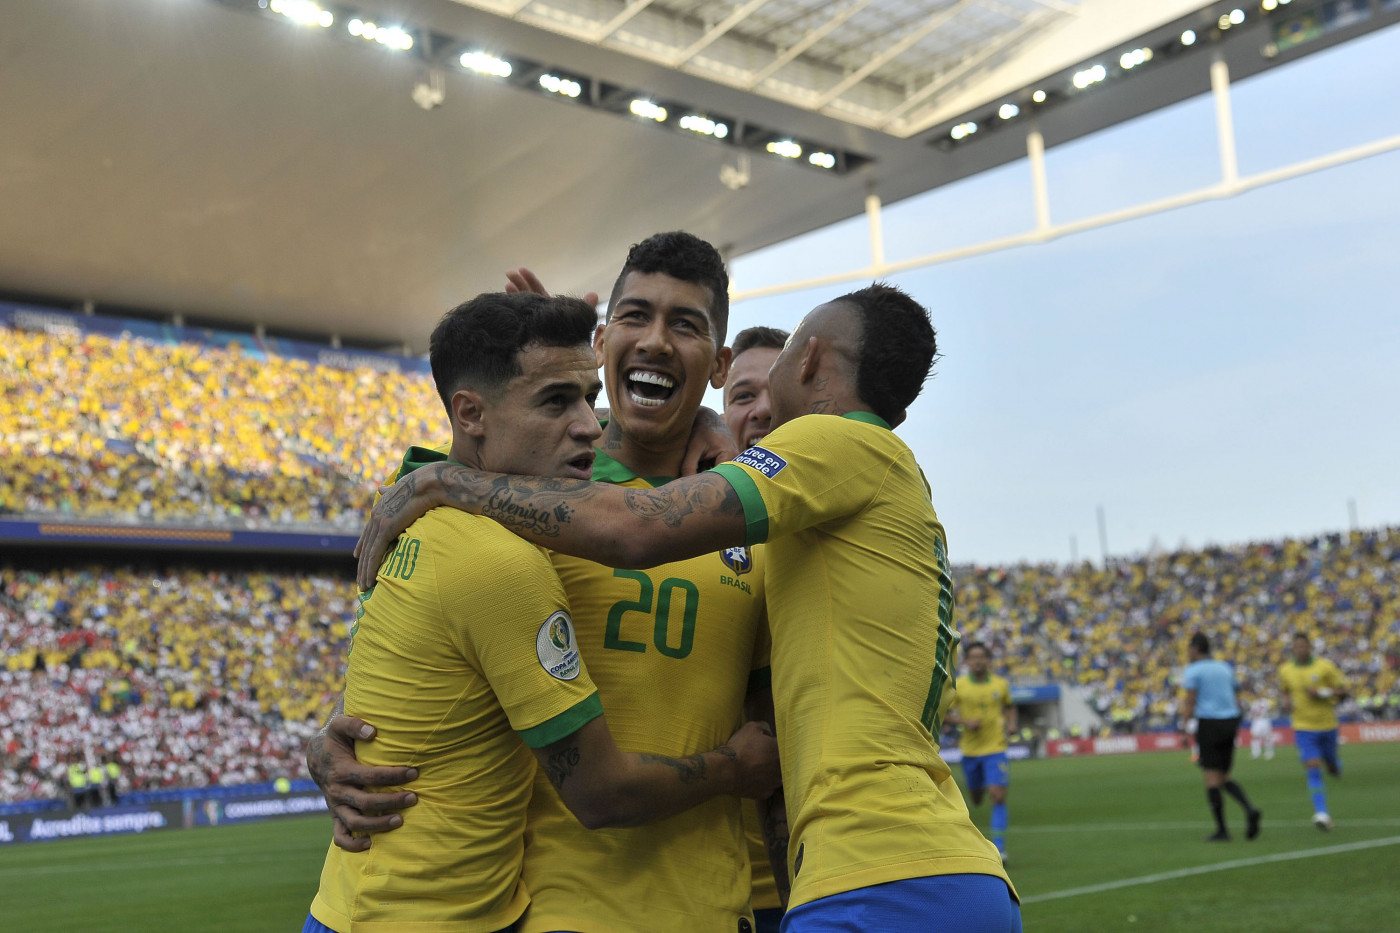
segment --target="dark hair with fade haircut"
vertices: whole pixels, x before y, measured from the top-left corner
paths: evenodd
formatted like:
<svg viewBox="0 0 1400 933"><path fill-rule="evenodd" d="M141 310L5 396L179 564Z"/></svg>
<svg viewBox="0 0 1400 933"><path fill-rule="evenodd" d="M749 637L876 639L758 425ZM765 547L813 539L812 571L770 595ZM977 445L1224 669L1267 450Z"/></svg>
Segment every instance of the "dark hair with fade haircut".
<svg viewBox="0 0 1400 933"><path fill-rule="evenodd" d="M466 385L488 393L500 388L505 382L524 373L518 355L526 346L566 347L588 345L597 322L597 311L579 299L565 296L543 296L531 293L483 293L447 311L430 336L430 366L439 395L451 416L451 397Z"/></svg>
<svg viewBox="0 0 1400 933"><path fill-rule="evenodd" d="M901 289L879 282L835 300L852 304L860 314L862 327L856 378L858 395L880 417L891 424L896 424L920 393L938 356L935 331L926 309Z"/></svg>
<svg viewBox="0 0 1400 933"><path fill-rule="evenodd" d="M612 290L609 300L609 315L619 299L624 282L629 274L636 272L646 274L663 273L681 281L707 286L712 295L712 305L709 310L717 348L724 346L729 312L729 279L722 257L716 248L705 240L683 231L672 231L653 235L632 246Z"/></svg>
<svg viewBox="0 0 1400 933"><path fill-rule="evenodd" d="M1211 650L1210 641L1204 633L1196 632L1189 638L1189 646L1204 655L1211 655Z"/></svg>
<svg viewBox="0 0 1400 933"><path fill-rule="evenodd" d="M751 349L760 348L782 350L789 336L789 332L776 328L764 326L754 326L739 332L734 339L732 347L732 355L736 358L741 354Z"/></svg>
<svg viewBox="0 0 1400 933"><path fill-rule="evenodd" d="M966 658L970 652L976 649L980 649L990 657L993 654L987 644L981 641L972 641L962 646L963 657Z"/></svg>

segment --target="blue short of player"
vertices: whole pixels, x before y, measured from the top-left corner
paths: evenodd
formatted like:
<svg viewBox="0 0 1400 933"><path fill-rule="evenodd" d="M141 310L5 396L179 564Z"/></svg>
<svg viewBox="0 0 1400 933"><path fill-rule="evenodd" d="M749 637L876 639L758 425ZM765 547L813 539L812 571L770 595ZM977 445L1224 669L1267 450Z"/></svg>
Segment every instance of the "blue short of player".
<svg viewBox="0 0 1400 933"><path fill-rule="evenodd" d="M865 887L811 901L786 911L781 933L927 933L935 929L941 933L1022 933L1020 907L1011 897L1005 881L993 875L959 874L908 879Z"/></svg>
<svg viewBox="0 0 1400 933"><path fill-rule="evenodd" d="M302 933L336 933L338 932L324 925L309 913L303 927ZM511 933L513 926L509 927L497 932L499 933Z"/></svg>
<svg viewBox="0 0 1400 933"><path fill-rule="evenodd" d="M1338 729L1319 731L1295 730L1295 739L1301 761L1321 759L1334 765L1337 763Z"/></svg>
<svg viewBox="0 0 1400 933"><path fill-rule="evenodd" d="M983 756L963 757L962 763L968 788L973 791L980 790L986 786L1008 786L1008 760L1005 751Z"/></svg>

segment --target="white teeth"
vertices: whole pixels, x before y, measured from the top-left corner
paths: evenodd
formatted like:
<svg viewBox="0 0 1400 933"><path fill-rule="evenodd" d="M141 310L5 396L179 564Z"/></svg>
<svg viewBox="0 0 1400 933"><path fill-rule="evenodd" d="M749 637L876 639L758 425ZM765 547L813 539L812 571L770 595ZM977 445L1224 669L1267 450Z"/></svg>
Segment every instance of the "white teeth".
<svg viewBox="0 0 1400 933"><path fill-rule="evenodd" d="M649 399L641 396L635 393L629 393L633 403L643 407L659 407L665 404L666 399Z"/></svg>
<svg viewBox="0 0 1400 933"><path fill-rule="evenodd" d="M647 383L657 385L668 389L674 387L675 383L671 378L662 374L646 371L637 370L630 373L628 378L634 381Z"/></svg>

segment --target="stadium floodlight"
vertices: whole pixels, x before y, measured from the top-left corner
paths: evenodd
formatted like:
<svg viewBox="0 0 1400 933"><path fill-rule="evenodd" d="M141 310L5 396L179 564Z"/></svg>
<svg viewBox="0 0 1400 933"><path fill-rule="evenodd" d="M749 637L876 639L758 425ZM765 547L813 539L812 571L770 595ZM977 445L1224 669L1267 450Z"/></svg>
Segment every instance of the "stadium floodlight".
<svg viewBox="0 0 1400 933"><path fill-rule="evenodd" d="M1082 90L1092 85L1104 81L1107 75L1106 67L1100 63L1080 71L1073 76L1073 84L1075 88Z"/></svg>
<svg viewBox="0 0 1400 933"><path fill-rule="evenodd" d="M1197 37L1194 30L1186 29L1188 30L1183 31L1180 37L1180 41L1183 46L1192 46L1196 41Z"/></svg>
<svg viewBox="0 0 1400 933"><path fill-rule="evenodd" d="M974 121L968 121L954 126L950 132L950 135L953 140L960 140L977 132L978 126Z"/></svg>
<svg viewBox="0 0 1400 933"><path fill-rule="evenodd" d="M1238 25L1244 22L1246 14L1242 9L1236 8L1231 11L1229 15L1229 20L1232 25Z"/></svg>
<svg viewBox="0 0 1400 933"><path fill-rule="evenodd" d="M688 114L681 117L678 124L682 128L700 134L722 139L727 137L729 130L728 126L721 122L717 122L700 114Z"/></svg>
<svg viewBox="0 0 1400 933"><path fill-rule="evenodd" d="M400 28L379 26L371 21L364 21L357 18L350 20L347 24L347 29L350 34L364 39L368 41L374 41L396 50L405 51L411 49L414 43L413 37Z"/></svg>
<svg viewBox="0 0 1400 933"><path fill-rule="evenodd" d="M1124 70L1129 70L1152 60L1153 54L1150 48L1137 48L1126 52L1121 55L1119 61L1120 67Z"/></svg>
<svg viewBox="0 0 1400 933"><path fill-rule="evenodd" d="M766 148L767 152L786 158L795 159L801 156L803 151L801 146L793 140L780 140L767 143Z"/></svg>
<svg viewBox="0 0 1400 933"><path fill-rule="evenodd" d="M481 74L502 78L509 77L513 71L513 67L510 62L480 51L472 51L461 54L459 61L463 67Z"/></svg>
<svg viewBox="0 0 1400 933"><path fill-rule="evenodd" d="M333 25L334 19L332 12L323 9L312 0L270 0L268 8L274 13L280 14L295 22L305 25L315 25L325 28Z"/></svg>
<svg viewBox="0 0 1400 933"><path fill-rule="evenodd" d="M576 98L580 95L582 88L580 83L575 81L550 74L542 74L539 79L539 85L547 91L571 98Z"/></svg>
<svg viewBox="0 0 1400 933"><path fill-rule="evenodd" d="M1032 100L1037 104L1046 102L1047 97L1046 92L1041 89L1036 89L1032 95Z"/></svg>
<svg viewBox="0 0 1400 933"><path fill-rule="evenodd" d="M1003 120L1009 120L1014 118L1019 115L1020 109L1018 105L1009 102L1001 105L998 111L999 118Z"/></svg>
<svg viewBox="0 0 1400 933"><path fill-rule="evenodd" d="M1261 7L1264 11L1272 11L1276 9L1278 5L1278 0L1262 0Z"/></svg>
<svg viewBox="0 0 1400 933"><path fill-rule="evenodd" d="M645 99L639 98L632 100L629 106L630 112L639 117L653 120L657 122L665 122L668 116L668 112L665 107Z"/></svg>
<svg viewBox="0 0 1400 933"><path fill-rule="evenodd" d="M815 166L826 169L834 169L836 162L836 157L830 153L817 151L810 154L808 158L809 163Z"/></svg>

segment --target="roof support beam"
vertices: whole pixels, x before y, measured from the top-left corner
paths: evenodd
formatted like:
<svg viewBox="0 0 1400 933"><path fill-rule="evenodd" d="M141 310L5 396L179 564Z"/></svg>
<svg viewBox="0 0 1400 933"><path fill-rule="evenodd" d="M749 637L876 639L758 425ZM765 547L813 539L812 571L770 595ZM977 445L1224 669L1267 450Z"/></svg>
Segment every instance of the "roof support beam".
<svg viewBox="0 0 1400 933"><path fill-rule="evenodd" d="M745 90L752 90L783 67L790 63L816 43L871 4L874 0L855 0L817 28L810 31L792 46L784 51L748 81Z"/></svg>
<svg viewBox="0 0 1400 933"><path fill-rule="evenodd" d="M908 33L897 42L869 60L860 68L848 75L809 105L810 109L821 109L884 65L942 26L972 4L976 0L957 0L959 1L933 15L923 24Z"/></svg>
<svg viewBox="0 0 1400 933"><path fill-rule="evenodd" d="M592 36L595 43L601 43L638 14L650 6L653 0L634 0L616 16L593 32Z"/></svg>
<svg viewBox="0 0 1400 933"><path fill-rule="evenodd" d="M749 2L737 8L724 20L711 29L689 47L676 55L672 60L672 67L679 67L690 61L698 53L726 34L753 13L766 4L769 0L749 0Z"/></svg>

